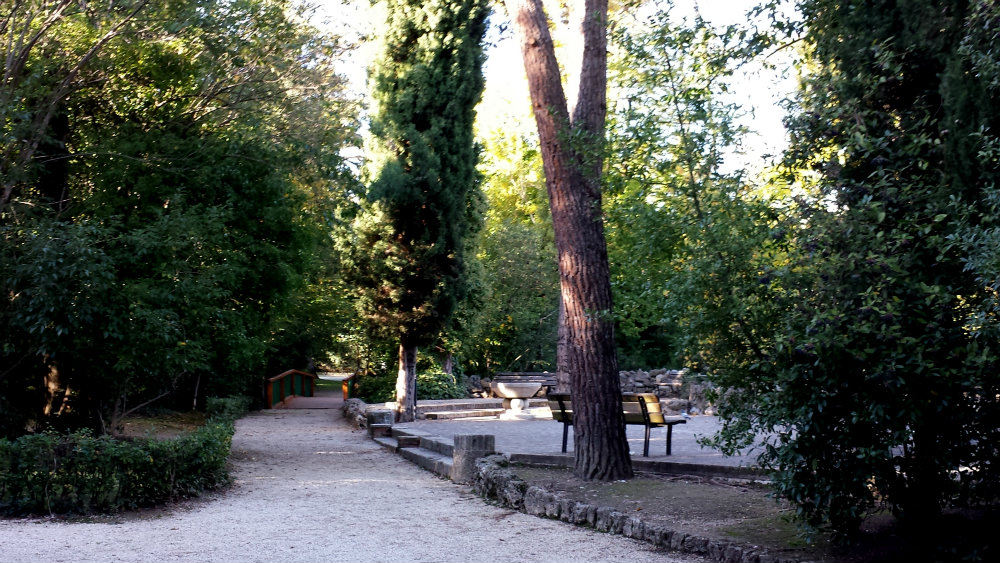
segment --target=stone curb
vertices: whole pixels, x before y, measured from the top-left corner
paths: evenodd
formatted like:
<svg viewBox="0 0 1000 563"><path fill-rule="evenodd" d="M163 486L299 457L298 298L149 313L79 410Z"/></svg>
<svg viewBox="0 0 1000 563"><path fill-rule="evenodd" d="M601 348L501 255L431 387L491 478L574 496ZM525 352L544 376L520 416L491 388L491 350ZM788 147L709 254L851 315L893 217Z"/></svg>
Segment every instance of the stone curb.
<svg viewBox="0 0 1000 563"><path fill-rule="evenodd" d="M510 461L506 456L499 454L485 457L477 461L477 473L473 486L476 493L488 500L493 500L506 507L531 515L561 520L565 522L631 538L674 550L698 554L720 563L800 563L799 559L786 557L771 553L764 547L743 545L723 540L713 539L668 529L661 524L647 523L639 516L630 516L608 507L599 507L565 498L536 486L530 486L508 469Z"/></svg>

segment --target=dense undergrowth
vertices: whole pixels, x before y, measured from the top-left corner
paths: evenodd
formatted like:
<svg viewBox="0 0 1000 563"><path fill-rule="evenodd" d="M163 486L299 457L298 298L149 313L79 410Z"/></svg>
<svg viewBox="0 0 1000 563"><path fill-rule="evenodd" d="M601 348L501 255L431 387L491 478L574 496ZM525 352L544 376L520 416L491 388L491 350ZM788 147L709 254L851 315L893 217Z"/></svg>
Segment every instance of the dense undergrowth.
<svg viewBox="0 0 1000 563"><path fill-rule="evenodd" d="M416 395L418 400L453 399L465 398L469 395L464 384L464 375L451 375L441 372L429 371L419 373L416 382ZM392 373L364 375L358 379L357 396L369 403L391 402L395 400L396 375Z"/></svg>
<svg viewBox="0 0 1000 563"><path fill-rule="evenodd" d="M108 436L95 436L87 430L64 434L48 432L22 436L14 440L0 439L0 514L8 515L112 512L159 504L178 498L194 496L230 483L227 462L236 420L247 412L250 400L240 397L208 400L208 418L205 424L191 433L171 439L121 439Z"/></svg>

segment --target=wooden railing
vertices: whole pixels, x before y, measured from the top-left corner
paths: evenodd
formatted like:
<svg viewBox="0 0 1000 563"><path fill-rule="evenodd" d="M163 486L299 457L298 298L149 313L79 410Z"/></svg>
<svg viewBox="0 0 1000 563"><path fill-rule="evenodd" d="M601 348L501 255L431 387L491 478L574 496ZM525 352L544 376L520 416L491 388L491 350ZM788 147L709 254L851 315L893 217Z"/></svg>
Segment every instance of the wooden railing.
<svg viewBox="0 0 1000 563"><path fill-rule="evenodd" d="M342 392L344 400L354 397L356 389L356 382L357 374L352 374L342 379Z"/></svg>
<svg viewBox="0 0 1000 563"><path fill-rule="evenodd" d="M312 397L315 392L315 375L297 370L290 370L269 379L266 384L267 407L272 408L283 402L289 397L299 396Z"/></svg>

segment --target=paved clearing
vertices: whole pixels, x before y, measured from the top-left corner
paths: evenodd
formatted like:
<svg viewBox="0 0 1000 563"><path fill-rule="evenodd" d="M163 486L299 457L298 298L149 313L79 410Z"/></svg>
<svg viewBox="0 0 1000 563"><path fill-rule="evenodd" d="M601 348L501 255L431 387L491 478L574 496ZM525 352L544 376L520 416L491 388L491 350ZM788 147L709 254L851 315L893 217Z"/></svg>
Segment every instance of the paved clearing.
<svg viewBox="0 0 1000 563"><path fill-rule="evenodd" d="M65 521L53 518L0 520L0 561L41 561L547 561L704 562L703 558L657 550L640 542L517 513L486 504L467 488L437 477L383 450L344 422L339 410L279 410L254 413L239 421L233 443L234 484L230 489L170 507L78 521Z"/></svg>

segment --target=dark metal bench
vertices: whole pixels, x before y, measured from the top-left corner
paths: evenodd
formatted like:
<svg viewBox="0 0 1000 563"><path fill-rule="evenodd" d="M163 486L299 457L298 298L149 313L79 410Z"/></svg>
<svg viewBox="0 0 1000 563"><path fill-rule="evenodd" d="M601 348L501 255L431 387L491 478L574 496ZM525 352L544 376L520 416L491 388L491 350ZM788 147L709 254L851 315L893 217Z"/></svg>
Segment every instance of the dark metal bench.
<svg viewBox="0 0 1000 563"><path fill-rule="evenodd" d="M623 393L622 398L622 405L625 424L640 425L645 426L644 447L643 456L648 458L650 433L653 427L667 427L666 444L666 455L671 455L673 425L685 424L686 420L682 418L668 418L664 417L658 397L651 393ZM568 428L573 424L573 412L570 394L564 393L550 393L547 397L554 421L563 422L562 452L567 453Z"/></svg>

